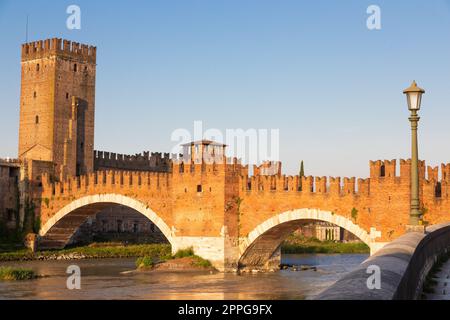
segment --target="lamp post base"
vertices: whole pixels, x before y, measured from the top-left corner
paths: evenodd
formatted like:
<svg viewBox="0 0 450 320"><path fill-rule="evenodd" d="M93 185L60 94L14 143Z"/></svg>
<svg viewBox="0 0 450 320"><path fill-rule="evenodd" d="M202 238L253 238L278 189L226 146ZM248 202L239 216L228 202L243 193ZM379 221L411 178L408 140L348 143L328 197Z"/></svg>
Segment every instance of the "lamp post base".
<svg viewBox="0 0 450 320"><path fill-rule="evenodd" d="M423 225L406 225L406 233L413 232L425 233L425 226Z"/></svg>

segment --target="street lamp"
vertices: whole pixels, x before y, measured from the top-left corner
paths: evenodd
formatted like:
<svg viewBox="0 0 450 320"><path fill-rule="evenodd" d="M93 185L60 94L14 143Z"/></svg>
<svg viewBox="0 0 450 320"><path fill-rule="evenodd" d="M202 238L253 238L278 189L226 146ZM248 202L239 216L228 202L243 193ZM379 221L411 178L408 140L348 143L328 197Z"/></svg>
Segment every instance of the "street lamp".
<svg viewBox="0 0 450 320"><path fill-rule="evenodd" d="M407 98L408 107L411 113L409 120L411 123L412 138L411 173L411 191L410 214L410 219L409 223L412 227L421 225L421 215L419 199L419 179L418 156L418 144L417 133L418 123L420 119L417 112L420 110L422 94L426 92L418 86L414 80L411 86L403 91Z"/></svg>

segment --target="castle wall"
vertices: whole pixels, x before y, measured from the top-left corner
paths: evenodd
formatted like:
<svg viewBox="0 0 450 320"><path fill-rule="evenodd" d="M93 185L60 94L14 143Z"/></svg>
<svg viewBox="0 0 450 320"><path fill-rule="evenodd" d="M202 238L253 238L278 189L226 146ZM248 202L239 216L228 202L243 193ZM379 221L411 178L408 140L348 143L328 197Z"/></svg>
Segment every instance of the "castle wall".
<svg viewBox="0 0 450 320"><path fill-rule="evenodd" d="M170 174L166 173L140 172L116 171L98 171L84 176L67 178L64 182L50 182L47 175L42 177L42 184L36 200L39 204L41 220L43 225L56 213L75 199L78 199L86 196L100 194L120 194L137 200L141 202L163 217L165 222L169 225L174 225L174 221L172 216L171 183Z"/></svg>
<svg viewBox="0 0 450 320"><path fill-rule="evenodd" d="M170 172L172 162L168 153L157 153L143 152L142 154L130 155L117 154L115 153L94 150L94 171L105 170L115 170L138 171L161 172Z"/></svg>
<svg viewBox="0 0 450 320"><path fill-rule="evenodd" d="M302 177L303 190L299 191L300 176L262 176L242 177L240 198L242 198L240 221L242 225L241 234L247 234L262 222L274 215L283 212L300 208L320 208L350 219L369 232L372 227L383 231L378 241L391 241L405 232L405 225L409 222L410 172L410 161L400 160L400 176L396 172L396 160L391 161L376 161L370 163L371 174L370 179L341 178L309 177ZM442 189L442 195L437 197L435 191L438 180L425 180L425 163L420 162L420 196L426 210L424 218L428 223L433 224L448 220L450 212L450 203L447 193L447 177L441 181ZM442 170L449 170L444 165Z"/></svg>
<svg viewBox="0 0 450 320"><path fill-rule="evenodd" d="M18 184L20 172L20 167L18 163L19 162L15 162L0 160L0 223L10 229L15 228L19 222L18 220L19 218L18 214L19 212L19 193Z"/></svg>
<svg viewBox="0 0 450 320"><path fill-rule="evenodd" d="M176 230L176 235L203 236L219 236L225 223L224 218L225 188L225 164L209 165L203 164L183 163L174 163L173 168L172 179L173 214Z"/></svg>

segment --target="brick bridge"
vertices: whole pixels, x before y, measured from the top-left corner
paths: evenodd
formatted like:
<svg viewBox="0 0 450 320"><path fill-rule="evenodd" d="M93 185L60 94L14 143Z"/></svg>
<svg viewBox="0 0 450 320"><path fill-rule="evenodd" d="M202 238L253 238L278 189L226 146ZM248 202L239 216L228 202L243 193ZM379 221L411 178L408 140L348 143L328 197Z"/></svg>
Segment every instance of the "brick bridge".
<svg viewBox="0 0 450 320"><path fill-rule="evenodd" d="M98 171L84 176L69 178L62 182L51 182L48 175L44 175L34 197L41 220L40 246L50 248L64 247L70 240L77 228L90 216L107 207L115 205L123 205L134 209L149 218L161 231L171 244L174 252L182 248L193 247L196 254L208 259L220 270L233 270L237 268L270 268L280 260L280 244L289 234L306 222L317 220L333 223L353 233L370 247L372 253L394 239L405 233L405 226L408 222L410 185L410 160L400 160L400 175L396 174L397 161L370 161L370 178L366 179L286 176L281 175L281 169L268 175L259 167L254 167L253 175L249 176L248 167L240 164L235 160L219 164L195 159L188 163L177 160L173 162L170 172L163 173L118 171ZM424 162L420 162L420 197L426 223L433 224L449 221L450 203L448 195L450 182L450 165L442 165L442 179L438 180L438 168L425 167Z"/></svg>

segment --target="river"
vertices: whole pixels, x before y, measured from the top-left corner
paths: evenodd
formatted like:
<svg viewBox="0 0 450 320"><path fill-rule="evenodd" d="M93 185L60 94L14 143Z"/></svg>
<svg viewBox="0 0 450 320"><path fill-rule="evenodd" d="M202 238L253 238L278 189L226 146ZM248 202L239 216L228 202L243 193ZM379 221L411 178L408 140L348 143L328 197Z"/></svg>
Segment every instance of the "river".
<svg viewBox="0 0 450 320"><path fill-rule="evenodd" d="M169 272L122 273L134 269L134 259L109 259L66 261L33 261L0 263L0 265L17 266L31 268L38 274L46 276L35 280L23 281L0 282L0 299L159 299L289 299L310 299L365 260L369 256L364 254L344 254L336 255L303 254L299 255L282 255L282 263L288 264L317 266L317 270L300 271L284 270L273 273L263 273L239 275L227 273L211 273L199 272L193 273ZM78 265L81 270L81 290L69 290L66 286L67 277L66 270L69 265Z"/></svg>

